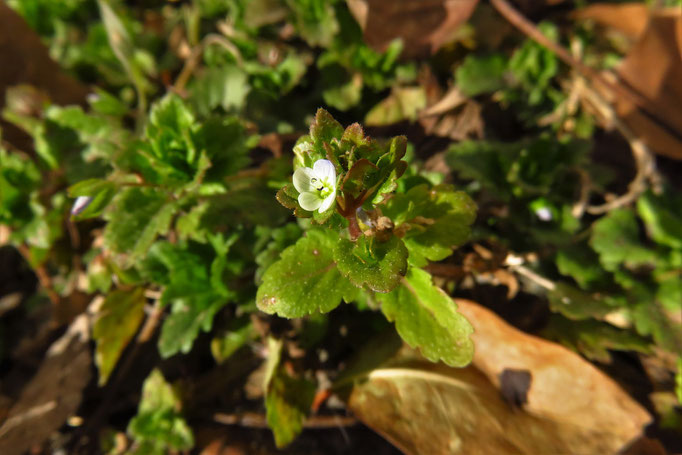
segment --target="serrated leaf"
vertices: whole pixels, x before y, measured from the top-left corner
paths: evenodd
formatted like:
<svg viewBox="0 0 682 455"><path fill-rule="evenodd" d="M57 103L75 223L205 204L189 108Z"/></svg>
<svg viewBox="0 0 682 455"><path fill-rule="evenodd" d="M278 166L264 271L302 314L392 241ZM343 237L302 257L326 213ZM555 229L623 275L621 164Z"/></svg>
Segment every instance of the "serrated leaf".
<svg viewBox="0 0 682 455"><path fill-rule="evenodd" d="M174 298L171 308L171 313L164 321L158 343L159 352L163 358L168 358L180 352L186 354L190 351L200 331L209 332L212 327L214 316L227 302L226 297L210 292L199 294L193 294L186 298L178 297Z"/></svg>
<svg viewBox="0 0 682 455"><path fill-rule="evenodd" d="M210 332L215 314L232 298L232 292L226 287L223 276L227 265L227 251L237 237L234 235L223 242L219 239L213 239L214 246L193 243L173 245L167 242L158 242L151 248L147 257L140 267L142 275L153 282L165 285L161 298L162 304L171 304L171 313L164 321L158 343L160 354L165 358L180 352L186 353L190 351L194 341L201 331Z"/></svg>
<svg viewBox="0 0 682 455"><path fill-rule="evenodd" d="M249 147L247 143L248 138L244 126L237 118L226 118L212 117L203 123L191 137L198 150L203 150L210 160L211 166L206 173L205 181L221 181L227 176L237 172L249 164Z"/></svg>
<svg viewBox="0 0 682 455"><path fill-rule="evenodd" d="M399 287L388 294L377 294L376 298L380 301L382 311L389 321L394 322L399 335L410 347L418 347L423 356L434 362L441 361L451 366L463 366L472 361L474 345L470 337L473 331L471 324L458 312L456 304L440 289L432 283L430 274L422 270L411 267Z"/></svg>
<svg viewBox="0 0 682 455"><path fill-rule="evenodd" d="M600 261L606 270L615 271L622 265L629 269L644 264L655 264L657 259L656 252L643 246L639 238L639 231L634 213L627 209L615 209L596 221L593 225L590 243L593 248L599 255Z"/></svg>
<svg viewBox="0 0 682 455"><path fill-rule="evenodd" d="M405 230L404 240L410 254L409 259L410 263L420 267L425 265L430 261L439 261L451 255L454 248L462 244L468 239L470 232L470 226L476 218L476 206L472 199L465 193L460 191L455 191L451 185L439 185L431 188L427 185L419 185L402 194L397 194L389 200L383 211L385 215L392 219L398 230Z"/></svg>
<svg viewBox="0 0 682 455"><path fill-rule="evenodd" d="M295 378L288 375L280 363L281 359L282 342L269 337L268 342L268 349L269 355L267 361L264 385L266 414L267 422L273 433L277 447L281 448L293 441L303 428L303 423L311 407L315 391L315 385L310 381L300 378Z"/></svg>
<svg viewBox="0 0 682 455"><path fill-rule="evenodd" d="M338 234L332 230L322 229L312 229L294 245L284 250L280 260L271 265L266 271L256 297L256 303L262 311L288 318L301 317L318 311L324 313L331 311L344 300L351 301L356 289L348 280L341 275L333 259L333 252L338 240Z"/></svg>
<svg viewBox="0 0 682 455"><path fill-rule="evenodd" d="M241 188L229 189L225 194L215 194L194 205L189 212L179 217L176 226L182 238L189 238L204 242L208 234L215 232L223 232L238 228L240 226L252 226L256 225L269 226L277 226L282 224L287 218L289 214L278 202L273 196L273 190L258 182L252 185L247 185ZM253 209L258 206L258 210Z"/></svg>
<svg viewBox="0 0 682 455"><path fill-rule="evenodd" d="M366 287L377 292L389 292L398 286L407 271L407 261L408 251L402 240L395 236L391 236L387 242L379 242L376 238L362 235L355 243L345 239L339 239L334 252L334 257L339 271L357 287Z"/></svg>
<svg viewBox="0 0 682 455"><path fill-rule="evenodd" d="M332 141L337 141L342 137L344 130L341 124L337 121L325 110L320 108L316 113L315 118L311 124L309 136L312 147L303 156L304 160L303 165L307 167L312 167L315 162L320 159L329 159L333 162L337 162L337 156L328 156L328 152L332 149Z"/></svg>
<svg viewBox="0 0 682 455"><path fill-rule="evenodd" d="M131 187L123 190L115 196L104 217L108 222L104 232L105 245L114 252L126 254L129 262L145 253L158 235L164 235L168 230L173 216L176 210L176 206L165 192L157 189L145 187Z"/></svg>
<svg viewBox="0 0 682 455"><path fill-rule="evenodd" d="M145 180L154 183L179 185L184 184L193 180L199 167L199 160L201 156L201 150L195 142L196 127L194 115L185 103L177 95L169 94L155 103L150 110L149 119L145 129L145 141L138 144L130 151L129 166L143 174Z"/></svg>
<svg viewBox="0 0 682 455"><path fill-rule="evenodd" d="M99 386L105 385L121 354L136 332L144 317L144 306L146 301L142 287L131 291L117 290L108 294L98 313L93 328L93 338L97 343L95 359L99 372Z"/></svg>
<svg viewBox="0 0 682 455"><path fill-rule="evenodd" d="M165 379L159 369L154 369L143 383L142 395L137 414L130 422L128 426L128 431L138 443L147 449L142 452L157 454L168 453L169 450L190 450L194 445L194 438L191 430L180 413L181 403L179 395Z"/></svg>

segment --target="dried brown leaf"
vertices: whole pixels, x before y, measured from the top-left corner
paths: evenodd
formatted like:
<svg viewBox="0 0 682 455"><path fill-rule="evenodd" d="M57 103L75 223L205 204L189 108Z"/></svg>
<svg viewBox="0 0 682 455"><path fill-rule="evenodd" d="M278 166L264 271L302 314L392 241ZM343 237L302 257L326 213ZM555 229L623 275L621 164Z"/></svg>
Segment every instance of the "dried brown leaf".
<svg viewBox="0 0 682 455"><path fill-rule="evenodd" d="M580 20L591 20L603 26L615 29L633 39L638 38L646 29L649 8L645 3L630 3L617 4L607 3L599 3L590 5L577 11L573 15L574 18Z"/></svg>
<svg viewBox="0 0 682 455"><path fill-rule="evenodd" d="M531 373L532 381L528 394L528 402L523 408L531 414L569 425L577 439L585 438L610 449L600 453L614 452L640 435L643 427L651 420L649 414L618 386L615 382L577 354L559 345L524 333L514 328L490 311L472 302L458 299L456 304L475 328L474 338L475 350L473 364L483 372L495 385L499 386L499 377L506 370L525 370ZM586 453L598 453L599 451L582 450Z"/></svg>
<svg viewBox="0 0 682 455"><path fill-rule="evenodd" d="M682 10L671 11L667 10L659 13L651 13L645 31L634 45L617 71L623 82L645 97L648 102L645 107L648 113L643 112L626 99L619 98L616 105L617 111L628 126L652 148L656 153L677 159L682 159L682 91L682 87L679 83L682 79Z"/></svg>
<svg viewBox="0 0 682 455"><path fill-rule="evenodd" d="M89 382L92 374L92 355L89 336L90 330L90 323L88 314L83 314L75 319L65 334L50 347L40 368L34 377L24 388L18 401L11 409L7 419L0 428L0 452L4 455L20 454L49 437L51 433L63 425L65 421L75 413L81 403L83 390Z"/></svg>
<svg viewBox="0 0 682 455"><path fill-rule="evenodd" d="M404 46L402 57L407 58L423 57L433 53L453 38L454 34L458 27L468 20L479 0L347 0L349 8L363 30L365 41L377 51L383 52L394 39L401 38Z"/></svg>

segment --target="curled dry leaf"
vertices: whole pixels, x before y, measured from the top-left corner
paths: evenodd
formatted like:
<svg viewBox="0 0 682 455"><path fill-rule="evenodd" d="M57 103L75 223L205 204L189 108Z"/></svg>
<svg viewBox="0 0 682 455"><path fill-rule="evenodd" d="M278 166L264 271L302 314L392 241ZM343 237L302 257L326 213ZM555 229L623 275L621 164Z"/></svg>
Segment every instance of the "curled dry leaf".
<svg viewBox="0 0 682 455"><path fill-rule="evenodd" d="M532 378L524 410L534 415L550 419L571 426L578 436L600 441L613 452L641 434L642 429L650 420L649 414L611 379L577 354L559 345L524 333L514 328L490 311L471 301L456 299L458 307L475 328L474 336L475 352L473 364L485 374L496 386L500 387L500 378L505 370L525 370L530 372Z"/></svg>
<svg viewBox="0 0 682 455"><path fill-rule="evenodd" d="M349 8L363 30L365 41L377 51L383 52L394 39L401 38L403 43L402 58L410 58L428 56L452 39L458 27L468 20L479 0L346 0Z"/></svg>
<svg viewBox="0 0 682 455"><path fill-rule="evenodd" d="M458 299L457 304L474 326L476 350L473 365L463 369L427 362L414 351L404 348L381 366L359 374L353 369L355 384L348 398L349 406L359 419L380 433L407 454L422 454L597 453L616 453L638 437L650 419L649 415L609 378L577 355L560 346L523 333L513 328L489 311L472 302ZM359 359L359 364L369 365L368 359ZM376 351L382 350L381 345L376 344Z"/></svg>
<svg viewBox="0 0 682 455"><path fill-rule="evenodd" d="M655 13L650 16L647 26L643 34L632 48L619 68L619 74L624 81L648 99L647 110L656 114L657 119L665 119L665 123L652 119L621 98L617 105L617 110L631 129L649 144L655 152L673 158L682 159L682 112L679 107L682 103L682 87L679 83L682 79L682 10L667 12Z"/></svg>

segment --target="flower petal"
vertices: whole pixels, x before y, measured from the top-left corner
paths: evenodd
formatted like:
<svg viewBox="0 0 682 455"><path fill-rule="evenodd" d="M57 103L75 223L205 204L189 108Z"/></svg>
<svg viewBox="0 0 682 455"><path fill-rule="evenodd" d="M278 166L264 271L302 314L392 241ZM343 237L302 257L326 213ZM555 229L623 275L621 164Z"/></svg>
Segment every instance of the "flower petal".
<svg viewBox="0 0 682 455"><path fill-rule="evenodd" d="M315 162L313 166L313 170L316 177L324 181L326 181L330 184L336 186L336 173L335 168L331 161L322 159Z"/></svg>
<svg viewBox="0 0 682 455"><path fill-rule="evenodd" d="M318 195L317 193L309 192L302 192L298 197L298 201L300 206L305 210L310 211L314 211L320 207L323 201Z"/></svg>
<svg viewBox="0 0 682 455"><path fill-rule="evenodd" d="M334 192L328 196L324 199L319 207L319 213L321 213L325 212L334 204L335 200L336 193Z"/></svg>
<svg viewBox="0 0 682 455"><path fill-rule="evenodd" d="M313 169L305 167L299 167L294 173L293 178L293 182L294 186L299 193L302 193L314 191L316 189L311 182L311 179L315 177Z"/></svg>

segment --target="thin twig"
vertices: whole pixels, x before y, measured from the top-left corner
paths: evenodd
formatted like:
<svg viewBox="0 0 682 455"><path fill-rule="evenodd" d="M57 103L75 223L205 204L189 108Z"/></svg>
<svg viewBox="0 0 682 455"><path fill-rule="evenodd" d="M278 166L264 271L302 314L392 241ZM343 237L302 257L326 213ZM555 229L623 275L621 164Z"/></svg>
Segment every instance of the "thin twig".
<svg viewBox="0 0 682 455"><path fill-rule="evenodd" d="M651 103L637 91L625 83L615 83L606 79L597 71L573 57L567 50L547 37L531 22L519 12L506 0L491 0L492 4L502 16L526 35L554 53L565 63L572 67L585 77L594 83L612 91L614 95L624 99L632 103L646 116L676 137L680 138L680 134L663 119L646 107Z"/></svg>
<svg viewBox="0 0 682 455"><path fill-rule="evenodd" d="M265 415L256 413L246 412L245 413L235 414L217 413L212 416L215 422L227 425L237 425L252 428L268 428L267 420ZM303 427L309 429L325 429L345 427L357 425L360 422L355 418L350 416L330 415L314 415L307 418L303 423Z"/></svg>
<svg viewBox="0 0 682 455"><path fill-rule="evenodd" d="M52 285L52 281L43 264L39 264L35 266L34 271L38 279L41 286L45 291L49 299L53 305L59 305L61 301L61 297L59 295L54 289ZM18 251L30 265L32 262L32 256L28 247L24 244L18 246Z"/></svg>
<svg viewBox="0 0 682 455"><path fill-rule="evenodd" d="M654 155L645 143L638 138L619 118L611 106L594 90L588 89L585 92L587 99L609 123L613 125L629 143L635 160L637 171L635 177L629 185L627 193L599 206L587 206L586 211L591 214L602 214L614 209L626 206L636 201L649 187L648 182L652 185L655 192L660 192L661 178L656 169L656 163Z"/></svg>
<svg viewBox="0 0 682 455"><path fill-rule="evenodd" d="M510 253L505 261L505 265L512 271L527 278L542 287L549 291L554 291L556 287L555 283L550 280L539 275L530 269L523 265L525 261L522 257L511 254Z"/></svg>

